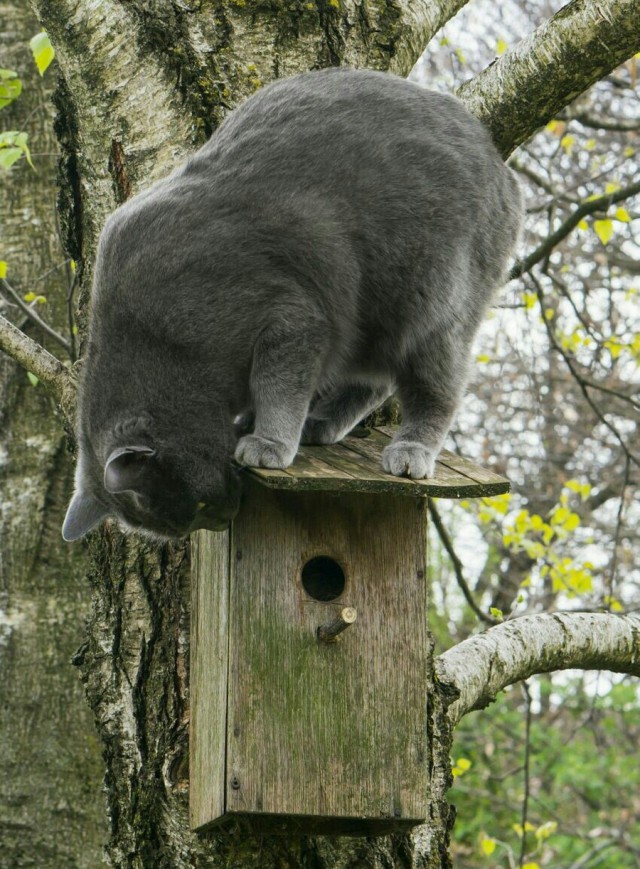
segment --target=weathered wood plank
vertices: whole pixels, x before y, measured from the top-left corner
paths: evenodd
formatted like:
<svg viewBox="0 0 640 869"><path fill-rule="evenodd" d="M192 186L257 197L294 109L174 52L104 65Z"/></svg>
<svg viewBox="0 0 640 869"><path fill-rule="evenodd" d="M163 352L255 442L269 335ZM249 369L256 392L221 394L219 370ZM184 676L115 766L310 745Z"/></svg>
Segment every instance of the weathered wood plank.
<svg viewBox="0 0 640 869"><path fill-rule="evenodd" d="M406 478L392 478L399 480L402 485L414 483L422 488L426 487L433 490L423 494L435 494L435 487L450 487L454 489L467 486L472 482L468 476L462 474L438 461L436 465L435 477L425 480L412 481ZM373 463L380 467L382 451L390 442L387 436L374 429L368 438L346 438L342 443L350 450L368 458ZM386 474L384 478L388 479L392 475Z"/></svg>
<svg viewBox="0 0 640 869"><path fill-rule="evenodd" d="M294 467L287 469L287 473L294 478L303 479L322 479L331 478L350 482L354 480L354 473L339 468L327 463L326 447L317 453L317 448L306 446L301 446L297 454Z"/></svg>
<svg viewBox="0 0 640 869"><path fill-rule="evenodd" d="M458 455L447 450L442 450L439 457L439 461L456 471L467 476L479 484L492 483L500 476L490 470L486 469L467 458Z"/></svg>
<svg viewBox="0 0 640 869"><path fill-rule="evenodd" d="M230 531L210 533L200 531L192 536L192 606L190 678L191 692L190 753L190 822L193 829L203 826L224 813L225 807L225 766L227 707L229 600L229 561Z"/></svg>
<svg viewBox="0 0 640 869"><path fill-rule="evenodd" d="M487 497L509 491L510 485L506 479L450 452L444 450L436 464L435 477L425 480L414 480L392 476L381 469L381 454L395 430L390 427L382 427L371 431L367 437L346 437L341 443L327 446L302 446L293 465L286 470L246 469L247 475L258 480L266 487L299 491L367 492L422 497L428 496L450 498Z"/></svg>

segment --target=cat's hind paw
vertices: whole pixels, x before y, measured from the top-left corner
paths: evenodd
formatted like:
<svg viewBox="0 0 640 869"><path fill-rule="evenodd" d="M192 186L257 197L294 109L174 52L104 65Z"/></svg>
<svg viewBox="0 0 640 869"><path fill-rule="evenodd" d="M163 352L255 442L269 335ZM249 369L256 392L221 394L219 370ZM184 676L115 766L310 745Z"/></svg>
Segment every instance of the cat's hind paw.
<svg viewBox="0 0 640 869"><path fill-rule="evenodd" d="M302 432L301 439L301 444L317 445L337 443L344 436L345 432L332 420L316 419L308 417L305 422Z"/></svg>
<svg viewBox="0 0 640 869"><path fill-rule="evenodd" d="M434 476L435 470L435 456L432 450L417 441L398 441L389 445L383 450L382 457L383 469L394 476L406 476L416 480Z"/></svg>
<svg viewBox="0 0 640 869"><path fill-rule="evenodd" d="M277 469L283 469L292 464L296 450L287 444L270 440L251 433L240 438L235 449L235 458L238 463L244 466Z"/></svg>

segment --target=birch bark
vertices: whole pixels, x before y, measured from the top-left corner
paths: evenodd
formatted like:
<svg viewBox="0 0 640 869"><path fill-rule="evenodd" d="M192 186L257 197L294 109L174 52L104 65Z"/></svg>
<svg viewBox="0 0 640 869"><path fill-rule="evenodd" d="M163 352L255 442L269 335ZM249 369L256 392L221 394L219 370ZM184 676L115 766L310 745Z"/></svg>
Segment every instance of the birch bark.
<svg viewBox="0 0 640 869"><path fill-rule="evenodd" d="M0 352L0 868L9 869L37 865L92 869L100 864L106 829L101 781L103 774L100 746L80 682L70 660L84 637L84 621L90 610L89 590L85 578L90 563L83 549L64 546L58 535L64 501L70 492L73 468L61 419L43 385L32 386L22 368ZM0 258L8 262L11 283L25 293L32 289L47 296L44 315L58 327L65 327L67 287L64 268L49 275L45 286L32 281L64 260L55 215L57 143L53 128L52 87L56 75L38 76L28 42L41 28L27 2L0 2L0 65L19 71L24 91L16 102L2 110L3 129L27 129L37 173L24 163L15 165L11 173L0 172ZM42 340L38 330L25 325L33 339ZM19 322L14 308L0 307Z"/></svg>

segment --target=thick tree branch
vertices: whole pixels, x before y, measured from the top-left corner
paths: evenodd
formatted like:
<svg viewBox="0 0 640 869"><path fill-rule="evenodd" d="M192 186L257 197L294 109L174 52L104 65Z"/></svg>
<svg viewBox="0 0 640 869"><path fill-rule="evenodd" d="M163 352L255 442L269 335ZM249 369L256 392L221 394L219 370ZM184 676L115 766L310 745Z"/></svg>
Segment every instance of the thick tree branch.
<svg viewBox="0 0 640 869"><path fill-rule="evenodd" d="M436 659L436 671L440 681L455 686L461 695L450 707L449 714L454 724L470 711L486 708L506 686L538 674L563 669L600 669L640 676L640 616L596 613L557 613L526 616L505 622L458 644Z"/></svg>
<svg viewBox="0 0 640 869"><path fill-rule="evenodd" d="M0 349L37 377L42 384L49 390L60 407L68 421L73 422L76 398L76 381L69 369L40 345L22 332L7 319L0 315Z"/></svg>
<svg viewBox="0 0 640 869"><path fill-rule="evenodd" d="M424 51L425 47L438 31L466 5L470 0L409 0L400 0L398 6L402 11L398 36L394 43L394 54L390 63L389 70L403 76L407 76Z"/></svg>
<svg viewBox="0 0 640 869"><path fill-rule="evenodd" d="M473 79L459 89L458 94L470 110L488 126L499 149L505 157L542 125L546 123L577 96L618 66L640 49L640 0L573 0L530 35L512 48Z"/></svg>

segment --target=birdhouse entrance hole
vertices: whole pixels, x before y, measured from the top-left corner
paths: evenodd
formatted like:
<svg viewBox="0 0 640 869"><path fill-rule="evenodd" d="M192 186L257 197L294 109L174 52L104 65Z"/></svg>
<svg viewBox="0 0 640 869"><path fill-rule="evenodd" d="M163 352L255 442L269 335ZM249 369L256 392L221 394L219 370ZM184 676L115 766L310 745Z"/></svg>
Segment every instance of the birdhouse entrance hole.
<svg viewBox="0 0 640 869"><path fill-rule="evenodd" d="M306 562L302 569L301 578L303 588L310 597L318 601L333 601L343 593L346 581L343 569L335 560L327 556L317 556Z"/></svg>

